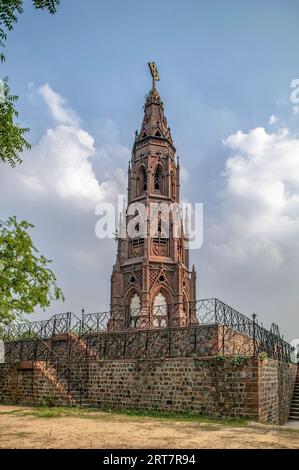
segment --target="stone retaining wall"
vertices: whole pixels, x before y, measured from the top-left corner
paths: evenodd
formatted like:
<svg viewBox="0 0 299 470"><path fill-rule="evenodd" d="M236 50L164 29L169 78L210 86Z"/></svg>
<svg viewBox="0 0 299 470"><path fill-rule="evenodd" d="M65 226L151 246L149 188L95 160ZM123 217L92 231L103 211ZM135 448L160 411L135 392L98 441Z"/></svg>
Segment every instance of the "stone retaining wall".
<svg viewBox="0 0 299 470"><path fill-rule="evenodd" d="M172 358L137 360L132 359L120 360L99 360L71 365L72 369L82 377L87 402L93 405L104 407L135 409L147 409L164 411L193 412L214 417L237 417L279 424L286 423L297 370L297 366L283 363L270 359L262 361L252 357L245 358L241 356L223 358L217 357ZM12 366L10 372L7 365L0 365L0 401L37 404L49 401L58 404L67 403L73 401L64 394L64 384L53 382L54 373L45 374L37 365L42 363L36 363L31 369L25 365Z"/></svg>

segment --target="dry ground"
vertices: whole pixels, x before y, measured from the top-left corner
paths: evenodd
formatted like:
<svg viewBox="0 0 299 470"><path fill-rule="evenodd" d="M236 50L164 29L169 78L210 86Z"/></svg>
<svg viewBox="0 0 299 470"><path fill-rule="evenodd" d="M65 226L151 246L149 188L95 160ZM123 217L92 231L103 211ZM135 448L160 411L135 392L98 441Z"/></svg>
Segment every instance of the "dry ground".
<svg viewBox="0 0 299 470"><path fill-rule="evenodd" d="M130 415L90 410L58 408L33 408L22 406L8 406L0 405L0 448L299 448L299 429L292 429L285 427L262 425L255 423L236 422L219 424L204 418L182 418L178 417L164 418Z"/></svg>

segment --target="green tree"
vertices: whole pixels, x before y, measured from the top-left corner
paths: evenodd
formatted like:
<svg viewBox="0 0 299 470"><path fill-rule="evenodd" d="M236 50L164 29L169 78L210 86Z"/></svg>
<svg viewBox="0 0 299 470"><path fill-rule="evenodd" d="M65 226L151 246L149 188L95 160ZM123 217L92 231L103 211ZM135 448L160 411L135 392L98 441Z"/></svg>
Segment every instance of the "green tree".
<svg viewBox="0 0 299 470"><path fill-rule="evenodd" d="M15 106L18 97L10 94L10 90L8 84L8 80L6 77L2 83L0 101L0 161L9 163L13 168L17 163L21 163L20 153L25 149L30 149L31 145L26 140L24 136L29 130L14 123L14 119L19 116Z"/></svg>
<svg viewBox="0 0 299 470"><path fill-rule="evenodd" d="M44 309L50 305L51 300L65 300L61 290L57 285L56 277L48 265L52 262L40 254L38 250L34 245L28 231L34 226L25 221L17 222L16 217L11 217L6 221L0 223L0 325L9 323L24 314L32 313L36 307L40 307Z"/></svg>
<svg viewBox="0 0 299 470"><path fill-rule="evenodd" d="M19 317L21 314L32 313L37 306L44 309L50 305L51 299L64 300L61 289L57 286L56 277L48 266L51 261L39 253L33 243L28 230L34 226L25 221L18 223L14 216L4 222L0 222L0 323L8 323ZM20 126L15 120L19 115L15 107L18 97L10 94L7 77L0 82L0 161L14 166L22 161L20 156L23 151L31 147L25 138L28 129ZM12 31L19 17L23 12L23 0L0 0L0 62L5 61L5 54L1 51L5 46L8 31ZM33 8L47 10L51 15L55 13L60 0L32 0Z"/></svg>
<svg viewBox="0 0 299 470"><path fill-rule="evenodd" d="M15 120L19 116L15 106L18 97L10 94L9 89L6 78L0 85L0 161L14 166L22 161L20 156L23 151L30 148L30 144L26 140L24 136L29 129L20 126ZM5 54L1 51L5 46L8 32L13 30L18 18L23 12L23 0L0 0L0 62L5 62ZM55 13L60 3L60 0L32 0L34 8L48 11L51 15Z"/></svg>

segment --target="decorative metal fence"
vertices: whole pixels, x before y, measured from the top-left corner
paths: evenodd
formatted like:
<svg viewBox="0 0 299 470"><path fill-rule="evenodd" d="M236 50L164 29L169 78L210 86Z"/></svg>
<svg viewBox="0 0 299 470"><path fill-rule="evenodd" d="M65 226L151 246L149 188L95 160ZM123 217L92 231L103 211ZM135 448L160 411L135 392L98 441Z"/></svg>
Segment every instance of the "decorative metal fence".
<svg viewBox="0 0 299 470"><path fill-rule="evenodd" d="M56 315L47 321L15 324L5 327L1 335L2 339L6 341L9 357L20 358L20 349L27 342L31 340L44 340L68 333L72 338L69 349L70 358L76 347L76 341L84 340L85 347L96 351L99 358L156 357L165 357L198 355L244 355L255 356L261 353L265 353L270 357L285 361L290 361L292 348L280 335L267 330L258 324L254 315L251 319L240 313L218 299L204 299L193 302L157 306L145 309L125 310L115 308L111 311L96 313L83 313L81 318L69 312L61 315ZM82 354L82 360L88 356L87 349Z"/></svg>
<svg viewBox="0 0 299 470"><path fill-rule="evenodd" d="M37 321L33 322L13 323L3 327L0 330L0 337L5 341L10 341L23 340L39 337L37 338L43 339L60 334L65 334L69 332L72 327L75 318L77 318L74 314L70 312L58 314L52 316L49 320Z"/></svg>

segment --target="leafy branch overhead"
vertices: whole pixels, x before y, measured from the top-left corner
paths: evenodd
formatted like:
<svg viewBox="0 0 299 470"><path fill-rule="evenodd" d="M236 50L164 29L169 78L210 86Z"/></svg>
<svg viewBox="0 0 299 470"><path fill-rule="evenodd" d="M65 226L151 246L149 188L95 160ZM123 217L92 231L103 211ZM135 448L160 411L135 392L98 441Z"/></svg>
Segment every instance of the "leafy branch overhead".
<svg viewBox="0 0 299 470"><path fill-rule="evenodd" d="M19 116L15 106L18 97L14 95L10 95L7 79L0 81L0 161L14 166L22 161L20 156L23 151L30 148L30 145L23 136L30 130L22 127L14 121ZM13 30L15 25L18 20L18 16L23 13L23 0L0 0L0 62L5 62L5 56L2 50L6 46L7 33ZM33 8L45 10L52 14L55 13L60 3L60 0L32 0Z"/></svg>
<svg viewBox="0 0 299 470"><path fill-rule="evenodd" d="M28 231L34 226L25 221L17 222L16 217L11 217L6 221L0 223L0 322L8 323L24 313L32 313L36 306L44 309L50 305L51 300L65 300L61 290L57 285L56 277L48 265L52 262L40 253L34 245Z"/></svg>
<svg viewBox="0 0 299 470"><path fill-rule="evenodd" d="M23 5L23 0L0 0L0 47L5 47L5 43L7 38L7 32L12 31L14 26L18 19L18 15L20 15L24 12ZM46 10L53 15L57 10L57 8L60 4L60 0L33 0L33 4L34 8ZM0 55L0 59L2 62L6 59L2 52Z"/></svg>
<svg viewBox="0 0 299 470"><path fill-rule="evenodd" d="M18 117L18 113L15 107L15 104L19 97L10 94L10 90L8 84L8 79L4 78L2 85L2 89L0 99L0 161L9 163L13 168L17 163L21 163L20 153L25 149L31 149L30 145L26 140L24 136L28 131L29 129L20 126L14 123L14 119Z"/></svg>

